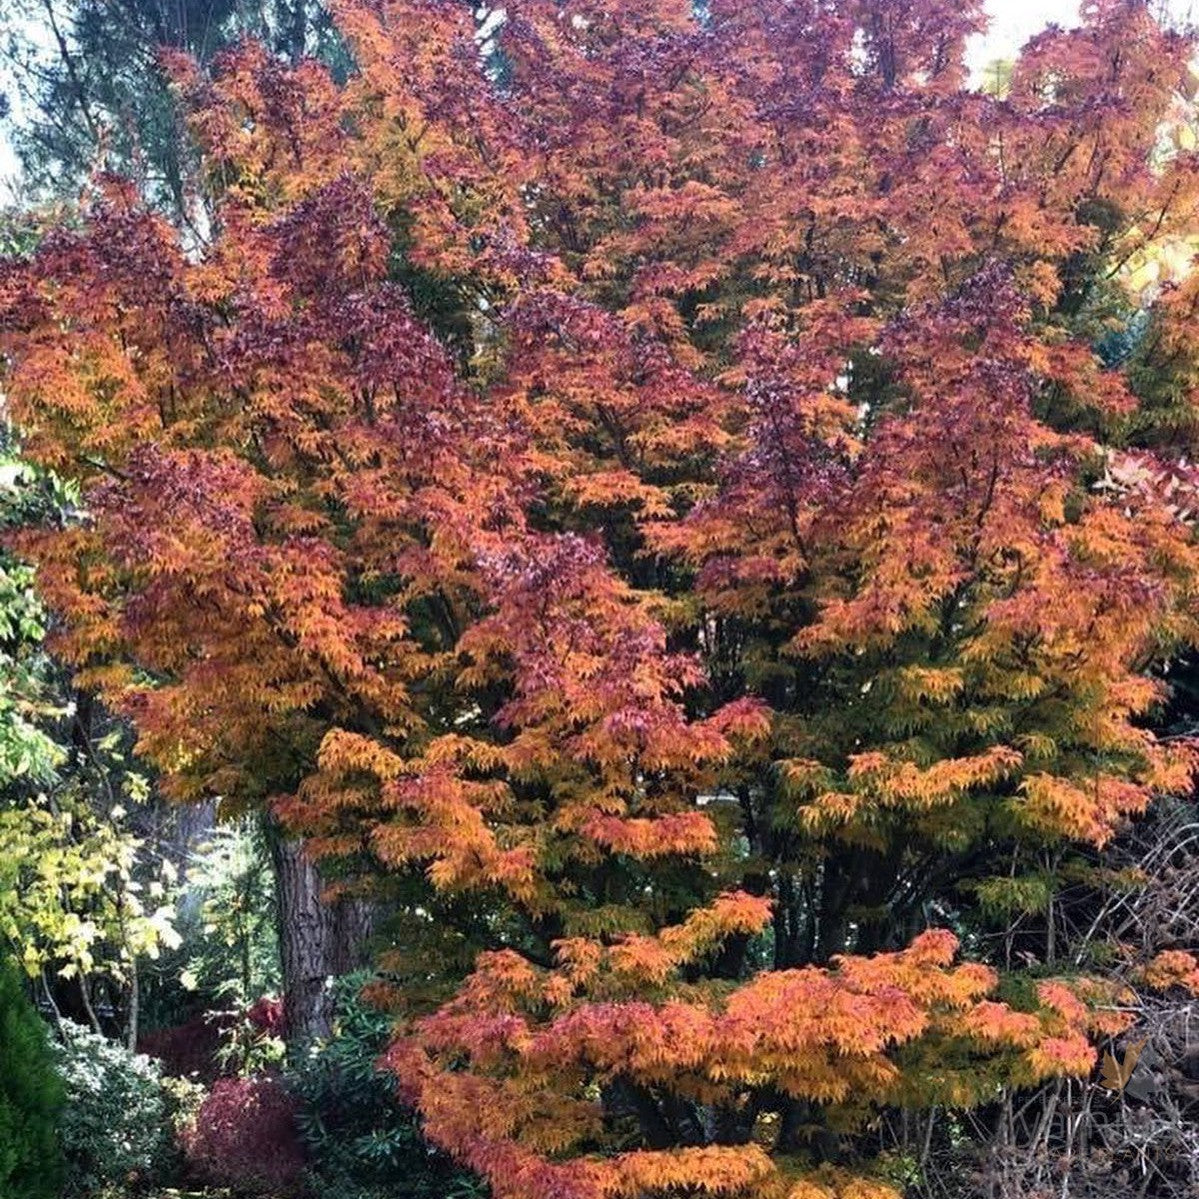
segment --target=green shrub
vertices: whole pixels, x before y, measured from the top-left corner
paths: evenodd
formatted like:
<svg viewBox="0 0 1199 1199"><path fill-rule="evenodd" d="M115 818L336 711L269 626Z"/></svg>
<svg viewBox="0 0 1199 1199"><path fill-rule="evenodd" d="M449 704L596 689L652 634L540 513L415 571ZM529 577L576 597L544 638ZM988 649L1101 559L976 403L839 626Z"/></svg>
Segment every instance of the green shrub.
<svg viewBox="0 0 1199 1199"><path fill-rule="evenodd" d="M110 1192L123 1196L136 1193L138 1188L162 1181L175 1162L171 1099L160 1077L157 1064L147 1057L130 1053L124 1046L65 1020L61 1026L61 1041L56 1048L57 1065L67 1093L62 1128L67 1178L66 1195L74 1199Z"/></svg>
<svg viewBox="0 0 1199 1199"><path fill-rule="evenodd" d="M3 1058L0 1068L0 1199L53 1199L60 1193L62 1157L58 1126L62 1107L62 1086L55 1072L46 1027L26 997L16 965L0 957L0 1048Z"/></svg>
<svg viewBox="0 0 1199 1199"><path fill-rule="evenodd" d="M392 1199L399 1194L409 1199L467 1199L484 1194L482 1184L424 1141L414 1114L401 1102L394 1077L376 1069L376 1062L390 1040L392 1019L358 999L365 977L353 974L336 982L335 1035L297 1066L288 1081L297 1102L296 1120L308 1159L311 1191L325 1199Z"/></svg>

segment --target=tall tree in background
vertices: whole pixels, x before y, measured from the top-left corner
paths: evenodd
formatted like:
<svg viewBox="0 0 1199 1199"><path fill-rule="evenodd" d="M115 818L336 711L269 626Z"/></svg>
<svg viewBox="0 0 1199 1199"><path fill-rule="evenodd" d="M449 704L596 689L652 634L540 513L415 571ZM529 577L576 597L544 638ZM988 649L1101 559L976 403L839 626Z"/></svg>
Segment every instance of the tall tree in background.
<svg viewBox="0 0 1199 1199"><path fill-rule="evenodd" d="M23 171L23 184L34 197L74 200L96 169L118 170L138 180L145 197L184 224L197 220L200 196L192 176L197 165L159 59L162 49L185 52L204 63L245 37L255 37L289 62L316 53L333 62L344 59L323 6L310 0L182 0L4 0L0 7L0 58L15 94L7 97L14 143Z"/></svg>
<svg viewBox="0 0 1199 1199"><path fill-rule="evenodd" d="M1031 976L1012 961L954 964L961 937L976 945L990 904L1029 885L1058 886L1052 865L1069 845L1100 847L1156 794L1188 791L1191 752L1148 731L1168 660L1195 643L1198 552L1187 512L1195 283L1163 294L1138 369L1168 362L1176 387L1165 397L1092 351L1122 264L1162 239L1194 233L1196 155L1162 152L1159 130L1191 51L1132 0L1101 0L1080 30L1035 38L1015 64L1005 98L968 91L961 51L983 20L976 5L931 0L723 3L515 0L491 16L454 4L388 0L339 10L359 70L343 85L312 60L290 68L254 44L217 58L211 76L181 56L170 63L202 151L218 236L193 256L125 181L101 180L81 229L57 233L0 277L8 392L35 459L80 481L90 521L21 536L81 680L131 717L171 793L269 809L343 877L387 867L406 888L409 938L397 967L413 1017L389 1057L434 1138L514 1199L678 1191L815 1199L891 1195L872 1122L881 1110L991 1104L1014 1087L1087 1074L1096 1060L1088 1034L1121 1028L1114 984L1061 975L1051 939ZM465 980L452 966L480 949Z"/></svg>
<svg viewBox="0 0 1199 1199"><path fill-rule="evenodd" d="M69 675L44 649L46 614L34 591L32 570L0 551L0 953L18 962L41 1000L54 1011L122 1036L133 1046L138 1036L140 968L175 941L170 894L173 870L156 859L163 829L146 821L146 779L131 761L128 729L110 716L90 693L74 690ZM0 530L37 518L66 523L74 518L70 489L57 488L21 463L0 439Z"/></svg>

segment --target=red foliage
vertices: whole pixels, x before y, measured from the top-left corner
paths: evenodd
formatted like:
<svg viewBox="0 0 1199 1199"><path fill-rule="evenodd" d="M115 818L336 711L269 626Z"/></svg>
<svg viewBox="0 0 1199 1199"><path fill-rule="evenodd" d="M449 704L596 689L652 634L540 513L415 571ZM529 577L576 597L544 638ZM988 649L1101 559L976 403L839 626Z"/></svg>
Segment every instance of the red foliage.
<svg viewBox="0 0 1199 1199"><path fill-rule="evenodd" d="M250 1079L234 1078L217 1080L182 1140L189 1169L203 1182L214 1185L235 1185L241 1190L255 1190L264 1195L279 1196L295 1187L305 1163L295 1122L295 1104L277 1078L264 1076Z"/></svg>
<svg viewBox="0 0 1199 1199"><path fill-rule="evenodd" d="M222 1034L231 1022L227 1015L206 1013L197 1016L180 1025L148 1032L139 1037L138 1052L160 1060L165 1074L175 1077L193 1078L209 1083L223 1073L215 1055L221 1044Z"/></svg>
<svg viewBox="0 0 1199 1199"><path fill-rule="evenodd" d="M283 1000L270 996L262 996L249 1006L246 1012L246 1019L258 1032L267 1036L282 1037L285 1026L285 1013Z"/></svg>

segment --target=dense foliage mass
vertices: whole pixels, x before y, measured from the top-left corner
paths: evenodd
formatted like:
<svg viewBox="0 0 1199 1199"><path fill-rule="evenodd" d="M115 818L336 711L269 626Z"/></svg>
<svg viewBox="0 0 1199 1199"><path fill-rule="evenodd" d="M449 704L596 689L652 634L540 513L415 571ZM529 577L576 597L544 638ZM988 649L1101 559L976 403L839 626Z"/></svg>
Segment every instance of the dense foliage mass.
<svg viewBox="0 0 1199 1199"><path fill-rule="evenodd" d="M150 838L137 836L132 825L149 796L145 774L131 763L129 732L86 693L74 688L69 673L47 653L44 643L48 615L35 593L32 569L0 549L0 943L38 983L38 995L55 1011L99 1027L98 1008L128 995L126 1036L137 1038L137 960L155 957L175 940L168 893L174 877L173 864L151 853ZM0 531L34 520L70 521L77 496L17 460L8 427L0 424Z"/></svg>
<svg viewBox="0 0 1199 1199"><path fill-rule="evenodd" d="M181 56L168 61L203 154L212 236L184 241L120 179L101 180L82 220L2 268L0 314L9 399L36 462L78 482L88 520L33 529L17 538L59 623L54 646L137 732L170 795L272 811L329 860L340 879L391 871L406 917L391 968L409 1019L387 1058L431 1139L484 1176L499 1199L630 1197L662 1192L859 1199L892 1195L878 1114L993 1103L1007 1089L1088 1075L1094 1034L1123 1028L1117 984L1065 974L1049 936L1043 960L958 961L962 937L980 950L993 912L1052 908L1066 850L1101 847L1157 794L1190 790L1190 746L1150 731L1176 660L1195 643L1199 555L1191 527L1195 278L1162 288L1139 335L1106 354L1101 338L1132 315L1122 268L1192 234L1199 161L1163 124L1184 88L1189 47L1132 0L1096 0L1077 32L1048 31L1027 46L1003 96L968 89L962 47L983 20L974 2L514 0L492 14L433 0L345 1L338 20L359 68L343 85L312 60L288 68L252 42L221 56L209 75ZM1166 982L1191 977L1184 952Z"/></svg>
<svg viewBox="0 0 1199 1199"><path fill-rule="evenodd" d="M157 1065L148 1058L131 1054L122 1045L88 1029L64 1020L59 1027L59 1041L53 1046L58 1068L68 1099L61 1118L61 1134L66 1160L66 1195L102 1195L117 1182L135 1194L140 1186L159 1177L169 1165L173 1150L169 1118L169 1098L163 1088Z"/></svg>
<svg viewBox="0 0 1199 1199"><path fill-rule="evenodd" d="M279 1197L295 1193L304 1162L296 1133L293 1102L277 1079L267 1078L219 1078L197 1112L194 1125L186 1132L184 1143L189 1164L198 1177L213 1184L236 1187L240 1193Z"/></svg>
<svg viewBox="0 0 1199 1199"><path fill-rule="evenodd" d="M162 47L188 53L203 63L250 35L292 61L314 52L334 62L344 57L326 7L309 0L124 0L118 9L106 0L0 0L0 28L4 29L0 121L9 116L6 140L21 165L22 194L69 203L98 167L118 169L135 179L145 195L184 226L196 216L201 202L192 179L197 165L191 144L181 135L182 115L172 99L169 79L157 59Z"/></svg>
<svg viewBox="0 0 1199 1199"><path fill-rule="evenodd" d="M298 1132L308 1160L308 1181L311 1192L332 1199L388 1199L399 1192L413 1199L480 1199L486 1192L477 1180L464 1173L442 1152L433 1151L422 1139L412 1109L403 1103L395 1076L377 1066L392 1037L393 1020L361 997L364 989L369 993L369 978L360 974L343 977L336 986L335 1035L329 1042L303 1060L288 1081L295 1099Z"/></svg>
<svg viewBox="0 0 1199 1199"><path fill-rule="evenodd" d="M3 1047L4 1067L0 1074L0 1195L8 1199L56 1199L62 1182L62 1153L58 1125L63 1102L62 1086L51 1067L51 1052L46 1028L22 991L19 968L5 957L0 957L0 1043Z"/></svg>

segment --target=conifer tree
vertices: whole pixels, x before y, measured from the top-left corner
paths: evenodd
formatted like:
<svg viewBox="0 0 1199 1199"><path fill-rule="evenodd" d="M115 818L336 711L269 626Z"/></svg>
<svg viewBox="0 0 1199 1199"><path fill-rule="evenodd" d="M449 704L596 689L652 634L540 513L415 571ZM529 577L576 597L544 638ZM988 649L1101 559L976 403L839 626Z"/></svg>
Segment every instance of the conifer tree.
<svg viewBox="0 0 1199 1199"><path fill-rule="evenodd" d="M47 1039L47 1029L25 994L18 968L8 959L0 956L0 1045L3 1049L3 1069L0 1073L0 1195L5 1199L58 1199L62 1168L62 1154L57 1120L63 1102L62 1085L55 1070Z"/></svg>

